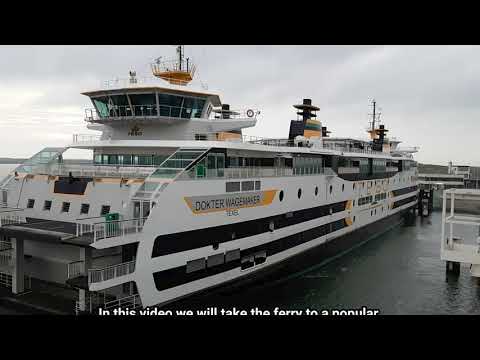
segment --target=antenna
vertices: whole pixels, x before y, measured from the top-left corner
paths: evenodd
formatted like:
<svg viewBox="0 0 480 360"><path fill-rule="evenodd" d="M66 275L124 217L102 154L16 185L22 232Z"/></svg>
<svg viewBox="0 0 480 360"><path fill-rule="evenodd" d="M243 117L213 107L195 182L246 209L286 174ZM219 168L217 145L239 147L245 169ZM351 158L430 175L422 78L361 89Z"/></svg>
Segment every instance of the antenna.
<svg viewBox="0 0 480 360"><path fill-rule="evenodd" d="M372 129L374 132L375 128L375 122L376 118L375 120L376 115L375 110L376 112L376 103L375 99L372 100L373 108L373 112L372 116L373 114L372 123Z"/></svg>

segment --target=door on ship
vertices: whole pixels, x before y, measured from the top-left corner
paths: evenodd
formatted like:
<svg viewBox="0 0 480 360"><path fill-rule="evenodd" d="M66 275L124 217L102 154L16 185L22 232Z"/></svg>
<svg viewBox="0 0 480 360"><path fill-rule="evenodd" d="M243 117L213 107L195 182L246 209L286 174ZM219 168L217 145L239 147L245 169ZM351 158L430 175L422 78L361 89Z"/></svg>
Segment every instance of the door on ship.
<svg viewBox="0 0 480 360"><path fill-rule="evenodd" d="M150 213L151 206L150 205L150 201L136 201L134 202L133 215L134 219L138 219L141 223L141 225L143 225L144 219L148 217Z"/></svg>

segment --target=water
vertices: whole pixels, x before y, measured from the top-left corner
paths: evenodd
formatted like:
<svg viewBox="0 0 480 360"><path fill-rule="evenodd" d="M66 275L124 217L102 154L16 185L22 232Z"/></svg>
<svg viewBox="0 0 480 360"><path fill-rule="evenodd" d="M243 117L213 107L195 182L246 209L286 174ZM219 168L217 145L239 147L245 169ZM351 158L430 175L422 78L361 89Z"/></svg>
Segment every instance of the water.
<svg viewBox="0 0 480 360"><path fill-rule="evenodd" d="M271 309L278 307L286 309L305 309L360 308L364 306L381 310L381 314L480 314L480 283L469 275L468 266L462 266L460 277L447 279L445 273L445 262L440 260L440 248L441 212L435 212L427 219L417 218L415 226L403 226L397 227L323 266L310 269L301 273L292 275L287 278L237 291L203 296L197 299L185 301L182 306L204 307L208 306ZM0 164L0 179L17 166L13 164ZM0 308L0 314L13 311Z"/></svg>

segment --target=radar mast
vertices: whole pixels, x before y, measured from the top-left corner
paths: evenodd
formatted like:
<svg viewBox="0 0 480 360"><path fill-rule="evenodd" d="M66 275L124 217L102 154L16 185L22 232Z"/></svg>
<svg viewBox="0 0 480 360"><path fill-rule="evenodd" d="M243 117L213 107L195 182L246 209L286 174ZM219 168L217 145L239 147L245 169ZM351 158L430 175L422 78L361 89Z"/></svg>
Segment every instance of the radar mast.
<svg viewBox="0 0 480 360"><path fill-rule="evenodd" d="M186 86L192 81L196 70L196 66L190 62L190 58L184 58L185 51L183 45L177 45L176 50L178 57L173 59L162 60L162 57L157 58L151 65L153 75L164 80L169 82L170 84Z"/></svg>

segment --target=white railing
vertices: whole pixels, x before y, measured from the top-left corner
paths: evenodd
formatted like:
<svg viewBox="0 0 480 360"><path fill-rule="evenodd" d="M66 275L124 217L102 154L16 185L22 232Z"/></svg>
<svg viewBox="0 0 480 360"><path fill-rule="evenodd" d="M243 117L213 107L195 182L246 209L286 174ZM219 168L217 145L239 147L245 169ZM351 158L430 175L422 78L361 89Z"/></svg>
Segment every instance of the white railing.
<svg viewBox="0 0 480 360"><path fill-rule="evenodd" d="M73 134L72 137L72 143L75 144L88 143L95 142L101 140L101 135L87 134Z"/></svg>
<svg viewBox="0 0 480 360"><path fill-rule="evenodd" d="M341 174L353 174L361 172L359 171L361 170L357 167L338 167L338 173Z"/></svg>
<svg viewBox="0 0 480 360"><path fill-rule="evenodd" d="M128 307L129 309L133 309L142 306L141 300L139 294L134 294L136 295L133 295L118 299L107 302L104 303L104 309L107 310L115 308L123 308Z"/></svg>
<svg viewBox="0 0 480 360"><path fill-rule="evenodd" d="M135 261L131 261L129 262L123 263L111 266L101 269L88 269L88 284L102 282L133 273L135 270Z"/></svg>
<svg viewBox="0 0 480 360"><path fill-rule="evenodd" d="M0 241L0 252L3 251L11 250L12 249L12 245L11 242L7 241Z"/></svg>
<svg viewBox="0 0 480 360"><path fill-rule="evenodd" d="M111 177L134 177L143 178L147 177L157 169L153 166L113 166L90 165L74 164L61 164L39 165L32 167L31 174L42 174L66 176L72 174L72 176Z"/></svg>
<svg viewBox="0 0 480 360"><path fill-rule="evenodd" d="M26 219L25 216L19 215L6 214L2 214L1 216L0 214L0 227L7 225L17 224L26 223Z"/></svg>
<svg viewBox="0 0 480 360"><path fill-rule="evenodd" d="M85 274L85 262L83 261L74 261L76 262L72 262L67 265L67 279L69 279L77 277Z"/></svg>
<svg viewBox="0 0 480 360"><path fill-rule="evenodd" d="M327 149L344 152L355 153L385 155L389 155L381 151L377 151L369 149L363 149L355 148L350 146L346 146L332 143L326 143L324 142L322 148Z"/></svg>
<svg viewBox="0 0 480 360"><path fill-rule="evenodd" d="M117 237L122 237L129 234L139 233L143 230L143 226L146 218L141 218L135 219L113 221L97 223L93 224L94 242L108 238Z"/></svg>
<svg viewBox="0 0 480 360"><path fill-rule="evenodd" d="M187 119L200 118L203 110L203 108L181 107L159 104L149 104L147 105L131 105L113 106L104 113L98 111L94 108L89 108L85 109L85 121L89 122L107 120L114 120L161 117ZM256 109L242 109L240 110L213 110L209 115L208 119L240 119L251 118L255 119L261 112Z"/></svg>
<svg viewBox="0 0 480 360"><path fill-rule="evenodd" d="M12 276L13 275L1 272L0 273L0 285L2 285L11 288L12 286Z"/></svg>
<svg viewBox="0 0 480 360"><path fill-rule="evenodd" d="M309 166L288 168L284 167L245 167L216 169L206 169L204 176L200 176L194 171L183 172L177 179L182 180L217 179L215 178L224 179L244 179L248 178L271 177L300 176L324 174L326 169L321 166L317 165L315 166Z"/></svg>
<svg viewBox="0 0 480 360"><path fill-rule="evenodd" d="M13 277L11 274L0 272L0 285L2 285L7 287L12 288L12 281ZM26 290L30 290L31 288L31 277L27 275L24 275L24 289Z"/></svg>
<svg viewBox="0 0 480 360"><path fill-rule="evenodd" d="M12 250L4 250L0 251L0 266L13 266L13 257Z"/></svg>

